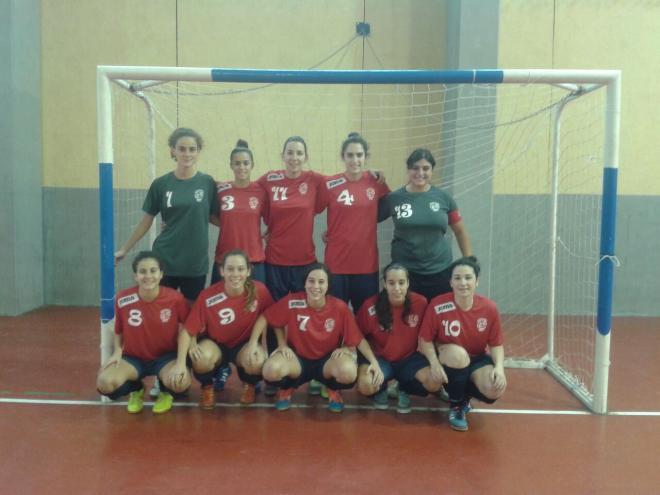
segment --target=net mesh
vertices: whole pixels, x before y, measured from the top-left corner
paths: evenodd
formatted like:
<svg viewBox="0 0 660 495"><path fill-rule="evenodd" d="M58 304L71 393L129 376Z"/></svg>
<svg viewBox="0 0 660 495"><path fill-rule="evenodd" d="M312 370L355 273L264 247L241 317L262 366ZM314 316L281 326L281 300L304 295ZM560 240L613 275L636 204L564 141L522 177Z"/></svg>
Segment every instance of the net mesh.
<svg viewBox="0 0 660 495"><path fill-rule="evenodd" d="M417 147L429 148L437 159L432 181L455 198L483 268L479 291L496 301L502 315L507 356L523 363L537 363L550 357L573 376L576 384L589 391L592 387L604 131L604 89L582 95L567 104L562 115L558 151L557 198L553 200L553 114L570 96L565 89L545 85L265 85L173 82L156 85L139 92L142 99L117 85L113 91L113 145L115 156L115 244L123 243L142 216L141 205L151 180L173 169L166 138L175 127L192 127L204 137L205 145L197 167L218 180L230 180L229 153L239 137L248 141L256 159L252 180L269 170L281 168L281 147L287 136L300 135L306 139L310 156L309 167L328 176L343 170L339 147L350 131L360 132L370 144L368 167L383 171L392 190L406 183L405 159ZM388 220L379 226L379 246L381 267L388 263L393 224ZM129 262L118 266L117 288L132 284ZM319 217L315 231L318 256L322 259L320 235L324 228L324 217ZM153 109L155 134L152 140L145 98ZM151 242L146 237L134 250L147 248ZM555 269L551 270L552 248L556 248ZM210 254L218 233L212 228ZM554 337L549 345L548 334L554 328ZM556 217L556 239L552 235Z"/></svg>

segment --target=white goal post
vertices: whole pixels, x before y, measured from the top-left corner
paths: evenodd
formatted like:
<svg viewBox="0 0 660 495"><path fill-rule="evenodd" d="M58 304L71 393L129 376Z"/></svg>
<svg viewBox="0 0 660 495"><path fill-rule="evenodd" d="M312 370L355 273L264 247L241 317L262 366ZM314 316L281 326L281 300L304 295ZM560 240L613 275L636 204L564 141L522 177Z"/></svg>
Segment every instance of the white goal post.
<svg viewBox="0 0 660 495"><path fill-rule="evenodd" d="M374 168L383 169L393 190L401 185L405 156L418 146L431 149L439 163L433 179L456 199L483 268L480 291L497 301L503 320L507 366L545 369L593 411L606 414L612 305L619 140L621 74L614 70L274 70L211 68L98 66L97 71L97 116L100 216L101 312L101 360L111 354L116 276L114 264L115 238L121 243L134 224L146 188L157 172L157 152L174 126L201 128L230 150L238 137L247 137L259 158L278 147L291 134L311 135L313 167L323 164L322 173L338 173L338 147L349 132L359 130L371 145ZM379 247L382 266L388 259L391 228L379 226ZM143 141L143 156L126 159L125 135ZM225 153L218 153L211 161L227 163ZM151 170L139 180L137 168Z"/></svg>

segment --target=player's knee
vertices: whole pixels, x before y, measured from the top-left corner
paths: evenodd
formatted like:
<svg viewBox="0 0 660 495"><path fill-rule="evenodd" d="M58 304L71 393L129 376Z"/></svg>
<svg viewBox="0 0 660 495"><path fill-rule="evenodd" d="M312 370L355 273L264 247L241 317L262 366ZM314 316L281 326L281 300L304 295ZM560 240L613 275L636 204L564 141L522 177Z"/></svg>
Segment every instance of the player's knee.
<svg viewBox="0 0 660 495"><path fill-rule="evenodd" d="M439 353L439 359L442 364L451 368L460 369L468 367L470 364L470 358L467 352L464 348L454 344L447 344L442 346Z"/></svg>
<svg viewBox="0 0 660 495"><path fill-rule="evenodd" d="M371 381L371 377L364 375L360 375L358 379L357 387L360 394L366 396L370 396L378 392L377 388Z"/></svg>
<svg viewBox="0 0 660 495"><path fill-rule="evenodd" d="M339 383L345 384L349 384L355 382L357 378L357 367L352 363L343 363L337 367L336 373L334 377Z"/></svg>
<svg viewBox="0 0 660 495"><path fill-rule="evenodd" d="M97 388L100 393L104 395L110 394L118 388L119 388L121 384L117 378L103 373L97 377Z"/></svg>
<svg viewBox="0 0 660 495"><path fill-rule="evenodd" d="M275 382L281 380L285 375L287 371L284 364L279 360L267 359L263 366L262 372L263 376L266 381Z"/></svg>

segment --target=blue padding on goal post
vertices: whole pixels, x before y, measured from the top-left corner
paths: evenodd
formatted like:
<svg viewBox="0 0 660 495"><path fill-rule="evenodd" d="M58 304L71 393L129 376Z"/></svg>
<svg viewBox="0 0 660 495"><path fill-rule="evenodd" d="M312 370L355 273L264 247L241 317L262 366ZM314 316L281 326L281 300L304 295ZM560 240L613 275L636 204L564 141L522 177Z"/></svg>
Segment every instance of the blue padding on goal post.
<svg viewBox="0 0 660 495"><path fill-rule="evenodd" d="M446 84L469 83L501 83L504 75L503 70L369 70L365 71L351 70L272 70L250 69L227 69L217 68L211 70L212 80L218 82L316 84L421 84L442 83Z"/></svg>
<svg viewBox="0 0 660 495"><path fill-rule="evenodd" d="M603 335L609 334L611 330L612 298L615 260L615 239L618 168L604 168L603 187L600 254L597 317L597 328L599 333Z"/></svg>
<svg viewBox="0 0 660 495"><path fill-rule="evenodd" d="M102 322L106 323L114 318L114 237L113 214L113 181L112 172L113 168L112 163L99 163L99 196L100 218L100 252L101 274L101 299L100 303L101 317Z"/></svg>

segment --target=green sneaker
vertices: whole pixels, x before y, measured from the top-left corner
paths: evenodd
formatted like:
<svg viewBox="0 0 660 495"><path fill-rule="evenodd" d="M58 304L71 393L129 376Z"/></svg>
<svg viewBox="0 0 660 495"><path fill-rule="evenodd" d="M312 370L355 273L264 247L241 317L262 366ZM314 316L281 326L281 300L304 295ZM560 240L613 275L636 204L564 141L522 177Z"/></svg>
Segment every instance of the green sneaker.
<svg viewBox="0 0 660 495"><path fill-rule="evenodd" d="M389 383L387 388L388 396L391 399L397 399L398 397L399 389L398 382L395 380L391 380Z"/></svg>
<svg viewBox="0 0 660 495"><path fill-rule="evenodd" d="M328 390L326 386L322 385L324 386L321 386L320 395L322 398L328 400L329 398Z"/></svg>
<svg viewBox="0 0 660 495"><path fill-rule="evenodd" d="M400 389L399 390L397 406L397 413L403 414L407 414L411 412L411 401L409 395L405 392Z"/></svg>
<svg viewBox="0 0 660 495"><path fill-rule="evenodd" d="M169 411L172 407L173 400L173 396L169 393L161 391L158 396L154 404L153 409L153 413L157 414L161 414Z"/></svg>
<svg viewBox="0 0 660 495"><path fill-rule="evenodd" d="M143 400L144 392L144 388L130 393L127 405L127 411L132 414L140 413L143 409L144 405Z"/></svg>
<svg viewBox="0 0 660 495"><path fill-rule="evenodd" d="M388 396L388 392L386 388L385 388L374 395L373 398L374 408L378 410L384 410L388 409L388 403L389 399Z"/></svg>
<svg viewBox="0 0 660 495"><path fill-rule="evenodd" d="M321 394L322 386L322 385L319 381L315 380L311 380L308 385L308 394L310 395L317 396Z"/></svg>

